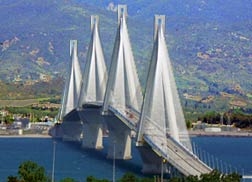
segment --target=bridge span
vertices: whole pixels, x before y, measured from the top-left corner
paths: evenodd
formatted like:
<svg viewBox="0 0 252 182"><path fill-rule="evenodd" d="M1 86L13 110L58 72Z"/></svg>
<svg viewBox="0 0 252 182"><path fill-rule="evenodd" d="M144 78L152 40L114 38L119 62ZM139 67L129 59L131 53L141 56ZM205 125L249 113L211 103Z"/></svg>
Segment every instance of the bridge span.
<svg viewBox="0 0 252 182"><path fill-rule="evenodd" d="M108 158L125 159L132 159L131 148L132 144L136 144L139 150L143 164L142 172L147 173L152 173L169 172L168 165L172 166L185 176L209 173L212 169L198 158L193 152L189 136L186 129L184 117L174 77L171 63L166 45L165 36L165 16L161 15L156 15L154 21L154 37L152 54L150 60L150 64L145 91L143 95L140 84L130 42L126 20L127 16L127 6L123 5L118 5L118 24L110 68L107 76L106 68L102 49L99 37L98 24L98 16L91 16L91 28L92 34L89 46L87 59L82 79L77 83L68 88L71 84L67 83L68 95L74 99L76 95L80 96L78 102L73 109L64 115L62 124L63 138L76 141L80 141L84 148L102 149L104 132L108 130L110 145L108 151ZM70 77L69 82L78 81ZM76 63L76 55L71 61ZM114 147L115 141L117 149L115 154ZM71 75L74 75L74 68Z"/></svg>

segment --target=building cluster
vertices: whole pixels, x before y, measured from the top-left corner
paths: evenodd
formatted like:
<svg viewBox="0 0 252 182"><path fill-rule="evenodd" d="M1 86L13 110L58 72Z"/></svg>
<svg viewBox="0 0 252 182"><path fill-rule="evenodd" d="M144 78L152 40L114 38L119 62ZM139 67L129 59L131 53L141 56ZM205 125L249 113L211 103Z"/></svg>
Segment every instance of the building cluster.
<svg viewBox="0 0 252 182"><path fill-rule="evenodd" d="M5 118L8 116L10 116L10 113L6 110L1 110L0 113L0 135L14 135L33 134L43 134L47 135L49 130L53 125L53 124L47 116L43 118L43 122L31 122L31 120L29 117L25 117L18 115L16 115L12 116L11 120L13 120L11 122L7 122Z"/></svg>

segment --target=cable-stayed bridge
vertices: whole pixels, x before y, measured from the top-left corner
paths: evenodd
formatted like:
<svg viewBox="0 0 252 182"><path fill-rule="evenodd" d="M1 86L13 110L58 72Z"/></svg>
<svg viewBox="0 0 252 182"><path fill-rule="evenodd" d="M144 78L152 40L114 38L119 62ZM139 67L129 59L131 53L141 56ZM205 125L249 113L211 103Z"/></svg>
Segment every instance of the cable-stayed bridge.
<svg viewBox="0 0 252 182"><path fill-rule="evenodd" d="M79 70L79 66L77 54L77 41L70 41L70 56L72 63L70 75L65 90L62 101L61 127L63 140L67 140L80 141L84 148L103 149L103 135L108 130L109 143L108 158L127 159L132 159L131 148L132 144L136 144L139 150L143 163L142 171L145 173L151 173L170 172L168 166L171 166L184 175L199 175L205 173L209 173L212 169L198 158L193 152L192 147L185 123L184 117L173 74L172 67L167 48L165 38L165 16L161 15L156 15L154 21L154 30L153 47L147 81L144 96L141 88L133 55L127 25L127 7L124 5L118 5L118 25L110 67L107 74L99 33L99 20L98 16L91 16L91 37L88 50L86 64L82 76Z"/></svg>

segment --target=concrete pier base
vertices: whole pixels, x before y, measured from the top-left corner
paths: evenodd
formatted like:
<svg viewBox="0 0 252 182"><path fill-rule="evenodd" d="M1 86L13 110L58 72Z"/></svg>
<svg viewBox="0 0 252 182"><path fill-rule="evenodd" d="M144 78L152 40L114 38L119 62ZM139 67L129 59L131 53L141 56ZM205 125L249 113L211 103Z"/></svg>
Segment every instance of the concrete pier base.
<svg viewBox="0 0 252 182"><path fill-rule="evenodd" d="M49 134L51 136L53 137L51 138L61 138L62 140L63 133L61 125L61 123L56 123L51 129L50 127Z"/></svg>
<svg viewBox="0 0 252 182"><path fill-rule="evenodd" d="M103 133L105 129L105 125L104 123L103 116L99 113L101 112L101 108L100 106L96 106L88 105L78 111L80 119L83 121L83 130L82 147L85 148L99 149L103 149Z"/></svg>
<svg viewBox="0 0 252 182"><path fill-rule="evenodd" d="M84 135L83 136L82 143L82 147L85 148L99 149L103 149L103 129L102 124L85 124L84 122L83 131Z"/></svg>
<svg viewBox="0 0 252 182"><path fill-rule="evenodd" d="M142 172L148 174L160 174L163 169L163 173L169 173L168 167L164 160L159 156L152 150L150 146L146 145L142 145L144 146L139 146L137 147L140 153L141 159L142 157L143 164L142 168Z"/></svg>
<svg viewBox="0 0 252 182"><path fill-rule="evenodd" d="M74 110L73 110L65 116L64 115L63 121L61 125L62 131L62 140L65 141L81 141L82 137L82 132L83 124L79 117L78 112L75 108Z"/></svg>
<svg viewBox="0 0 252 182"><path fill-rule="evenodd" d="M107 114L109 115L104 115L104 118L108 128L109 132L109 145L107 157L109 158L122 159L126 160L132 158L131 151L131 130L118 118L115 115L111 114Z"/></svg>

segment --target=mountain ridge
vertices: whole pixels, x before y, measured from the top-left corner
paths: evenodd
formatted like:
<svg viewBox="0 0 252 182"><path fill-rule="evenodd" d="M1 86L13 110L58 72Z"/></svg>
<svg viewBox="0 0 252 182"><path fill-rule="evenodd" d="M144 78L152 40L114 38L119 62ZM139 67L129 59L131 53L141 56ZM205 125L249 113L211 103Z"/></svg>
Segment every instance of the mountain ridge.
<svg viewBox="0 0 252 182"><path fill-rule="evenodd" d="M144 89L152 47L153 33L153 18L155 14L166 14L166 35L167 45L172 62L180 96L198 103L200 101L194 97L200 96L205 102L204 98L222 97L222 92L235 95L235 99L244 101L251 106L251 98L252 82L249 78L252 72L252 47L251 43L252 35L252 14L250 10L252 4L249 0L239 1L224 0L220 2L216 0L210 2L202 0L191 0L186 2L179 0L161 1L153 2L149 0L129 1L120 1L98 0L94 1L80 0L70 0L66 1L60 0L40 0L36 1L28 0L13 1L1 0L0 14L2 18L0 32L1 32L0 77L4 82L12 82L18 78L22 80L38 80L43 75L48 75L52 77L66 76L69 62L69 39L78 39L79 58L83 68L85 61L85 57L90 37L90 15L95 14L100 15L100 30L107 66L109 67L117 23L117 15L116 8L119 3L128 5L128 27L134 54L141 82ZM210 98L209 104L213 105L218 103L219 98L213 102Z"/></svg>

